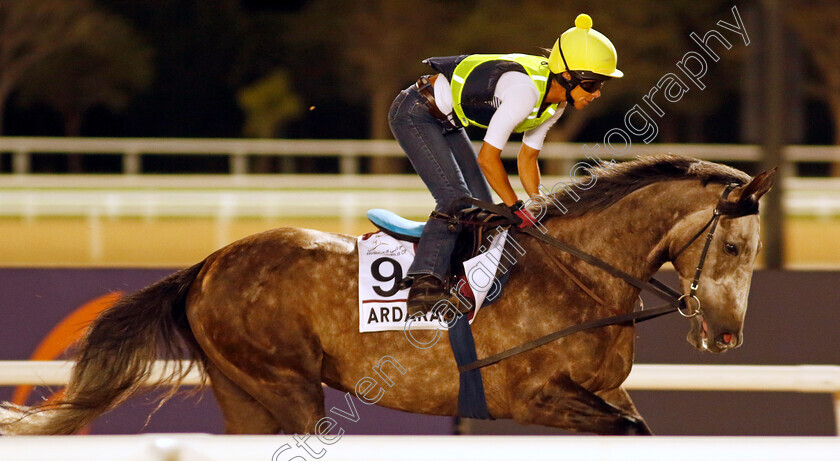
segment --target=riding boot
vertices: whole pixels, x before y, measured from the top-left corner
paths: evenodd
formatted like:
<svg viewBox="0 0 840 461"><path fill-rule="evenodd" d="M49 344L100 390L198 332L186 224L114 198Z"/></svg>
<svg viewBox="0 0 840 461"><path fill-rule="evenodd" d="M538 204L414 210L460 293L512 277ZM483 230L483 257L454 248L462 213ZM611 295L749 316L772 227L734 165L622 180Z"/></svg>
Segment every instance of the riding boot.
<svg viewBox="0 0 840 461"><path fill-rule="evenodd" d="M443 282L435 276L424 274L415 277L409 291L407 302L407 316L411 317L418 313L425 314L432 310L436 303L448 296Z"/></svg>

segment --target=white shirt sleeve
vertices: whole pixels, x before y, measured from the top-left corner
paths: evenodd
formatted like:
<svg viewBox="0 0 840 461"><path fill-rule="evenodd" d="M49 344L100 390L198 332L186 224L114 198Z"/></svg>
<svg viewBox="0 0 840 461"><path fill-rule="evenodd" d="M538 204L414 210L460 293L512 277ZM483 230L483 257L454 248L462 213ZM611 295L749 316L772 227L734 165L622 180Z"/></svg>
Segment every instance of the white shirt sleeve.
<svg viewBox="0 0 840 461"><path fill-rule="evenodd" d="M441 73L437 77L434 83L434 96L437 107L444 114L449 114L453 112L453 101L450 84L447 78Z"/></svg>
<svg viewBox="0 0 840 461"><path fill-rule="evenodd" d="M544 140L549 130L561 116L565 108L565 102L563 106L558 106L554 115L553 116L536 127L524 133L522 143L536 150L541 150L543 145Z"/></svg>
<svg viewBox="0 0 840 461"><path fill-rule="evenodd" d="M503 73L496 86L493 99L498 102L498 106L488 125L484 141L496 148L503 149L515 127L530 116L540 97L539 92L529 76L523 72L512 71Z"/></svg>

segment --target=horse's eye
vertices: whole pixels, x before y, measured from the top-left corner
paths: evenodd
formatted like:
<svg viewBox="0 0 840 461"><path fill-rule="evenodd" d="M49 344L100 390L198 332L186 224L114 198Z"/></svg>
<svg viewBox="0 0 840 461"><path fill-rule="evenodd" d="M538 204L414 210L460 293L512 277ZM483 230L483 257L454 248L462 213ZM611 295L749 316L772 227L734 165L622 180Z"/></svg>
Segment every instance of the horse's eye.
<svg viewBox="0 0 840 461"><path fill-rule="evenodd" d="M725 251L730 254L734 256L738 256L739 250L737 246L733 244L729 243L725 243L724 248Z"/></svg>

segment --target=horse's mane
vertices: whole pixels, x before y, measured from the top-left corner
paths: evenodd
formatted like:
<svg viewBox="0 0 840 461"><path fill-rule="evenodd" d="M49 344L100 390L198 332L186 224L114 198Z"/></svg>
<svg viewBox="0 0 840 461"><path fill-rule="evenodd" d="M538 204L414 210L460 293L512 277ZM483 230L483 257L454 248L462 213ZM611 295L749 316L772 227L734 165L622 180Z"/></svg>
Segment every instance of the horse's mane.
<svg viewBox="0 0 840 461"><path fill-rule="evenodd" d="M742 185L748 183L751 179L749 175L739 170L723 165L677 155L668 154L664 155L639 157L632 161L589 168L590 177L576 184L586 184L587 190L568 184L560 190L552 193L550 197L567 207L568 211L564 212L558 207L548 207L547 216L577 217L588 212L605 209L634 191L651 184L664 181L689 180L699 180L703 186L710 183L730 184L735 183ZM595 181L590 187L589 183L594 177ZM578 200L574 200L576 196L580 196Z"/></svg>

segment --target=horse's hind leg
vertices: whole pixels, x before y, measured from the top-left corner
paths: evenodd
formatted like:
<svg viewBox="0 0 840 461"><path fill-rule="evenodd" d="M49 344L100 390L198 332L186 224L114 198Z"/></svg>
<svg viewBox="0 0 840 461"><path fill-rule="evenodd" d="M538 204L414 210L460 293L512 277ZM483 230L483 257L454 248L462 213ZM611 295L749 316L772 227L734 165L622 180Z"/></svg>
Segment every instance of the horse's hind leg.
<svg viewBox="0 0 840 461"><path fill-rule="evenodd" d="M221 377L219 386L213 385L227 418L230 431L302 433L314 432L315 423L325 416L324 405L324 394L321 384L322 353L317 338L300 327L304 322L290 315L284 317L280 314L263 312L264 307L225 302L231 297L243 297L231 288L229 294L218 293L222 288L208 288L209 283L204 279L201 293L195 296L187 311L190 327L202 349ZM252 410L259 420L253 429L248 421L241 421ZM275 318L283 318L286 327L280 335ZM247 279L244 275L237 276L225 275L225 279L232 280ZM273 423L266 412L274 418Z"/></svg>
<svg viewBox="0 0 840 461"><path fill-rule="evenodd" d="M320 381L312 381L292 370L284 370L282 380L266 385L250 393L268 409L280 423L282 431L287 434L301 434L314 432L316 423L325 416L324 399L324 392Z"/></svg>
<svg viewBox="0 0 840 461"><path fill-rule="evenodd" d="M608 435L648 435L651 433L644 422L635 415L608 403L604 399L584 388L564 374L559 374L547 382L535 392L514 404L514 419L521 423L551 426L570 430Z"/></svg>
<svg viewBox="0 0 840 461"><path fill-rule="evenodd" d="M315 423L325 415L323 389L319 380L308 379L299 372L290 368L273 368L272 373L276 378L269 380L253 378L231 362L211 355L216 367L216 374L220 375L220 387L213 381L213 386L231 431L236 431L243 427L246 433L272 433L301 434L313 432ZM255 422L245 421L249 418L255 418ZM211 373L210 378L213 380L217 377Z"/></svg>
<svg viewBox="0 0 840 461"><path fill-rule="evenodd" d="M211 382L214 394L221 408L225 422L225 432L229 434L275 434L280 432L281 427L277 420L268 409L228 378L212 363L207 364L207 373Z"/></svg>

